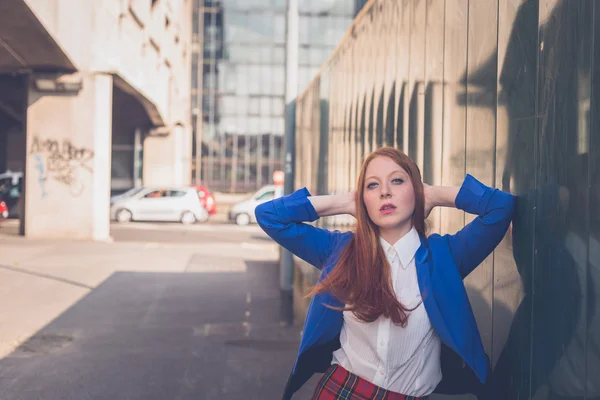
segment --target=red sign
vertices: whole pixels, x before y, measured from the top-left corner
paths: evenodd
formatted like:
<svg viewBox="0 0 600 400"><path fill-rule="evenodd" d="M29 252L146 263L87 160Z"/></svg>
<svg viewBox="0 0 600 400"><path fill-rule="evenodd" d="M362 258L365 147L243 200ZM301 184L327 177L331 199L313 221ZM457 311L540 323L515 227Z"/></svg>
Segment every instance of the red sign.
<svg viewBox="0 0 600 400"><path fill-rule="evenodd" d="M274 171L273 174L273 180L275 185L283 185L284 181L284 172L282 171Z"/></svg>

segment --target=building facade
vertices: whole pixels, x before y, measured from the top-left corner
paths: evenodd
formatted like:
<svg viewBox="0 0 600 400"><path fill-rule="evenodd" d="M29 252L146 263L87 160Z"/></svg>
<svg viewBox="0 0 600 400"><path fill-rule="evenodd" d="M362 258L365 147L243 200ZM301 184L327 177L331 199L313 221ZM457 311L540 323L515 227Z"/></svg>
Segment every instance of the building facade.
<svg viewBox="0 0 600 400"><path fill-rule="evenodd" d="M589 0L477 0L371 0L354 23L353 32L338 47L309 88L298 98L296 120L296 188L307 186L314 195L353 190L363 157L383 144L400 148L416 161L427 184L460 186L467 172L488 185L510 191L518 197L517 213L506 237L488 258L464 281L493 370L488 379L491 399L600 399L600 219L597 210L600 199L600 3ZM428 220L430 232L455 233L476 217L449 207L434 211ZM303 296L320 272L298 260L295 275L298 318L302 318ZM352 218L341 217L318 220L321 227L351 229Z"/></svg>
<svg viewBox="0 0 600 400"><path fill-rule="evenodd" d="M137 185L190 184L191 152L190 101L191 18L192 0L110 0L95 2L72 0L7 0L0 3L0 155L0 173L6 170L25 172L21 196L21 232L30 237L59 237L105 239L109 238L109 200L111 192L120 192Z"/></svg>
<svg viewBox="0 0 600 400"><path fill-rule="evenodd" d="M201 138L201 146L194 146L194 151L200 150L201 181L214 190L233 192L245 192L254 190L272 181L273 172L282 169L285 96L286 0L222 1L196 0L194 8L194 56L192 62L192 96L193 126ZM299 91L303 90L313 78L346 31L362 4L354 0L339 0L317 1L299 1Z"/></svg>

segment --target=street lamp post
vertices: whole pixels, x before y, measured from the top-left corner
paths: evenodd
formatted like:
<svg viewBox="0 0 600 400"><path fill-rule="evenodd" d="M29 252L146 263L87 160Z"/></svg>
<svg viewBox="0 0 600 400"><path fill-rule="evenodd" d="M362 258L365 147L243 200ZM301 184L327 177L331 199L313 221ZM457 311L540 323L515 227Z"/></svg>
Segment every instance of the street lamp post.
<svg viewBox="0 0 600 400"><path fill-rule="evenodd" d="M203 110L203 61L204 21L204 4L203 0L199 0L198 19L198 35L197 39L198 47L198 58L197 62L198 66L197 71L197 88L196 93L197 99L196 103L197 107L195 133L196 148L195 165L195 183L197 186L202 184L201 175L202 150Z"/></svg>
<svg viewBox="0 0 600 400"><path fill-rule="evenodd" d="M285 132L284 141L285 149L284 172L284 194L289 194L293 192L294 186L295 140L295 118L296 100L298 89L298 77L299 19L298 0L288 0L287 5L286 38L286 79L285 98L286 102L285 117ZM294 318L293 313L293 254L282 248L280 270L280 283L282 306L281 312L283 325L292 326Z"/></svg>

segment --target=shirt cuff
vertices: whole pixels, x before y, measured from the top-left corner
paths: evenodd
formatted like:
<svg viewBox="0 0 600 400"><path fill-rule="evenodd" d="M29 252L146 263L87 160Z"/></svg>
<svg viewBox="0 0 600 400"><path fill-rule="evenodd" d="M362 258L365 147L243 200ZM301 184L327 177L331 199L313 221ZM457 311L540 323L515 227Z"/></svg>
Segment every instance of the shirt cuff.
<svg viewBox="0 0 600 400"><path fill-rule="evenodd" d="M471 214L484 215L486 210L487 205L495 189L488 187L469 174L467 174L456 198L455 203L457 208Z"/></svg>
<svg viewBox="0 0 600 400"><path fill-rule="evenodd" d="M289 216L291 220L298 222L312 222L320 218L319 217L312 203L308 199L311 195L307 188L305 187L300 189L289 195L273 200L274 207L279 215L285 215Z"/></svg>

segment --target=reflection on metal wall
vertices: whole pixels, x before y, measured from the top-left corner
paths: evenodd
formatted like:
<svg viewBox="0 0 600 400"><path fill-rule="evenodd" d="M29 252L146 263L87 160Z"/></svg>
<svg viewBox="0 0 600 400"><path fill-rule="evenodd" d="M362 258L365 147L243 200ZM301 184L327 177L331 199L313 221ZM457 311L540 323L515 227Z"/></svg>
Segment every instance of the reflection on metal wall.
<svg viewBox="0 0 600 400"><path fill-rule="evenodd" d="M597 96L600 91L600 3L590 0L378 0L369 2L321 74L299 98L297 106L297 128L296 187L306 186L315 194L353 190L362 158L375 148L384 144L400 147L418 163L427 184L460 185L467 172L485 183L519 195L518 214L503 243L465 282L486 349L495 366L489 385L496 397L504 399L600 399L600 212L600 113ZM437 210L429 219L431 231L453 233L474 217L454 209ZM318 222L328 227L350 225L351 219L340 217Z"/></svg>

